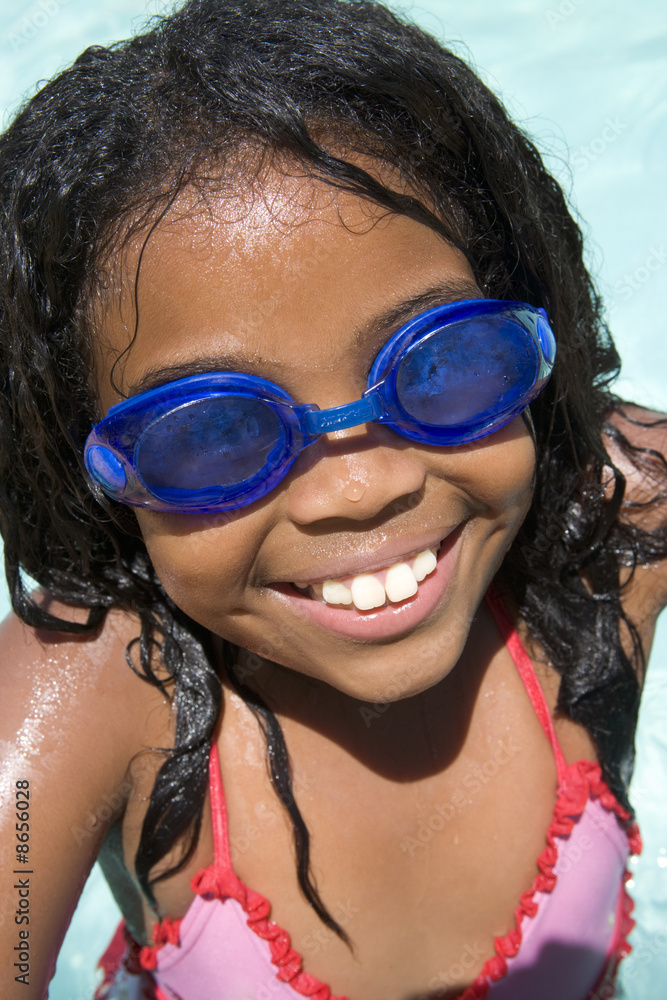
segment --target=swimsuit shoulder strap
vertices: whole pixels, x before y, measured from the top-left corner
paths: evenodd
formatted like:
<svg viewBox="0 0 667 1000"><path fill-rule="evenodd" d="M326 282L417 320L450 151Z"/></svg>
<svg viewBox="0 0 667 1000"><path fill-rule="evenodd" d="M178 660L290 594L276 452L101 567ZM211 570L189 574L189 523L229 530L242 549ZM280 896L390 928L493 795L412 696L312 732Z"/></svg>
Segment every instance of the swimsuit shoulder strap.
<svg viewBox="0 0 667 1000"><path fill-rule="evenodd" d="M503 602L495 586L491 585L486 593L486 600L507 648L512 658L532 704L537 717L552 747L556 763L559 786L563 781L567 767L562 750L556 735L551 714L542 688L537 678L533 665Z"/></svg>
<svg viewBox="0 0 667 1000"><path fill-rule="evenodd" d="M217 869L231 873L232 871L226 803L221 773L217 743L213 741L209 761L209 780L215 863Z"/></svg>

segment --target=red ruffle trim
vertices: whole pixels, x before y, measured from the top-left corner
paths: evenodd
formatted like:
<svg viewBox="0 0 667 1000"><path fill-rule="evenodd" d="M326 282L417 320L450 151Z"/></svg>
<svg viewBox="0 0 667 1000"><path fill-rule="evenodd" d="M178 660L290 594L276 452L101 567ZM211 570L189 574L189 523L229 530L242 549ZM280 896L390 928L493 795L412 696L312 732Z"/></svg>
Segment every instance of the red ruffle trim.
<svg viewBox="0 0 667 1000"><path fill-rule="evenodd" d="M554 869L559 857L555 837L568 837L590 798L598 799L603 807L616 815L625 826L632 854L639 854L643 849L637 823L630 823L629 813L620 805L602 777L601 767L592 761L580 760L568 767L554 809L553 818L546 835L546 847L536 862L540 873L534 879L530 889L523 894L515 911L515 927L505 935L494 940L496 954L487 961L476 980L455 1000L485 1000L492 983L502 979L508 972L507 959L517 956L522 940L521 924L524 917L534 918L539 910L534 897L538 893L551 893L557 884L557 876ZM631 915L634 904L623 885L623 908L614 953L605 972L605 981L613 982L620 960L632 950L627 938L634 925ZM626 870L625 882L631 877Z"/></svg>
<svg viewBox="0 0 667 1000"><path fill-rule="evenodd" d="M546 846L537 861L539 871L530 888L522 896L514 913L515 925L508 933L494 940L495 953L485 964L478 977L456 1000L485 1000L492 983L502 979L508 972L507 959L517 956L522 940L521 924L524 917L534 918L538 911L535 894L552 892L558 882L555 870L558 854L555 837L568 837L590 798L598 799L603 807L616 815L626 827L631 853L640 854L642 846L637 824L629 822L629 814L618 802L602 777L601 767L594 762L582 760L569 766L555 804L553 817L546 836ZM348 1000L332 996L330 988L302 970L302 956L291 947L289 934L269 920L270 904L264 897L245 886L234 872L224 872L212 866L197 873L191 884L194 892L206 899L236 898L248 916L247 923L253 932L270 944L272 962L277 968L277 978L289 984L297 993L318 1000ZM167 943L179 945L180 920L165 919L153 929L155 945L141 948L140 961L144 969L153 970L157 963L157 951ZM631 915L633 904L624 886L622 918L613 955L605 972L605 981L613 981L620 960L632 950L627 938L634 925Z"/></svg>
<svg viewBox="0 0 667 1000"><path fill-rule="evenodd" d="M224 872L213 865L196 874L191 883L193 891L207 900L232 898L238 901L247 915L247 924L256 935L269 943L271 959L277 970L277 979L289 984L296 992L313 1000L348 1000L344 997L338 998L332 996L330 988L311 975L302 971L302 957L291 945L289 934L269 920L271 905L264 897L245 886L233 872ZM156 969L158 950L167 943L179 945L179 933L181 921L165 919L154 928L153 937L155 944L141 949L140 958L142 967L146 969Z"/></svg>
<svg viewBox="0 0 667 1000"><path fill-rule="evenodd" d="M616 945L609 959L607 966L587 1000L598 1000L602 997L613 998L615 992L608 992L615 984L619 965L623 958L629 954L632 949L627 940L628 936L635 925L632 915L634 903L624 887L621 903L622 907ZM625 879L626 883L631 877L631 873L626 871Z"/></svg>
<svg viewBox="0 0 667 1000"><path fill-rule="evenodd" d="M104 975L103 980L96 989L93 1000L105 1000L108 996L111 989L116 983L117 976L121 968L130 975L141 977L141 994L142 1000L157 1000L152 979L143 969L140 961L141 947L134 939L128 931L124 921L120 921L113 938L98 964Z"/></svg>
<svg viewBox="0 0 667 1000"><path fill-rule="evenodd" d="M151 971L155 969L157 964L157 953L164 945L169 944L180 947L180 927L183 919L175 919L165 918L154 926L152 936L155 943L151 946L145 946L141 948L139 958L142 968Z"/></svg>

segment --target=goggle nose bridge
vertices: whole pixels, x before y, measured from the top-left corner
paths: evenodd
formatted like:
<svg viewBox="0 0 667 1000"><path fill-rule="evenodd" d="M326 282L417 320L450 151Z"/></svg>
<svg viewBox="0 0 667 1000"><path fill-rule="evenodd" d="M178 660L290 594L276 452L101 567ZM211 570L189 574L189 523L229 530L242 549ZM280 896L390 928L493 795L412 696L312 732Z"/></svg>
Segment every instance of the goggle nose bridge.
<svg viewBox="0 0 667 1000"><path fill-rule="evenodd" d="M322 410L312 409L305 413L303 421L305 431L310 435L318 435L355 426L376 420L383 415L383 404L380 395L379 386L372 386L359 400Z"/></svg>

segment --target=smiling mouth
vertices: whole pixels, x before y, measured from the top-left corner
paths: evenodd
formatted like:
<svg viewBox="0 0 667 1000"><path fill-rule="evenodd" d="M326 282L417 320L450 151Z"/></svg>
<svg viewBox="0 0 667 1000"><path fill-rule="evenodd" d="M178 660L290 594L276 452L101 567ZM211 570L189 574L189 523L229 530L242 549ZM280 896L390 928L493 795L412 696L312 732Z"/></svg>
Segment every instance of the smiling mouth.
<svg viewBox="0 0 667 1000"><path fill-rule="evenodd" d="M417 594L420 583L436 570L439 545L422 551L410 559L398 562L371 573L364 573L339 579L332 579L310 584L297 581L291 583L292 588L301 596L329 605L349 610L367 611L383 607L386 603L396 604L407 600Z"/></svg>

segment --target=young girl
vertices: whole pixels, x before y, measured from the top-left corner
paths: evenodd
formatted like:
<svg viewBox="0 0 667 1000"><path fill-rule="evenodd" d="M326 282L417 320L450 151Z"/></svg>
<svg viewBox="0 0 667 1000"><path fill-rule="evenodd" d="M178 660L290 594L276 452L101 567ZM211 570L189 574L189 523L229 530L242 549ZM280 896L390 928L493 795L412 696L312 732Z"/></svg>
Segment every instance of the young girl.
<svg viewBox="0 0 667 1000"><path fill-rule="evenodd" d="M90 867L99 858L125 919L103 959L101 998L433 1000L580 1000L609 997L632 923L623 873L640 842L627 799L639 695L657 614L666 601L665 420L610 394L619 362L582 259L580 233L532 144L511 124L499 103L460 60L374 2L191 0L147 34L112 49L91 49L31 101L1 139L2 283L1 520L14 617L4 625L2 739L8 743L10 809L3 810L3 887L16 901L0 944L3 997L45 997L60 942Z"/></svg>

